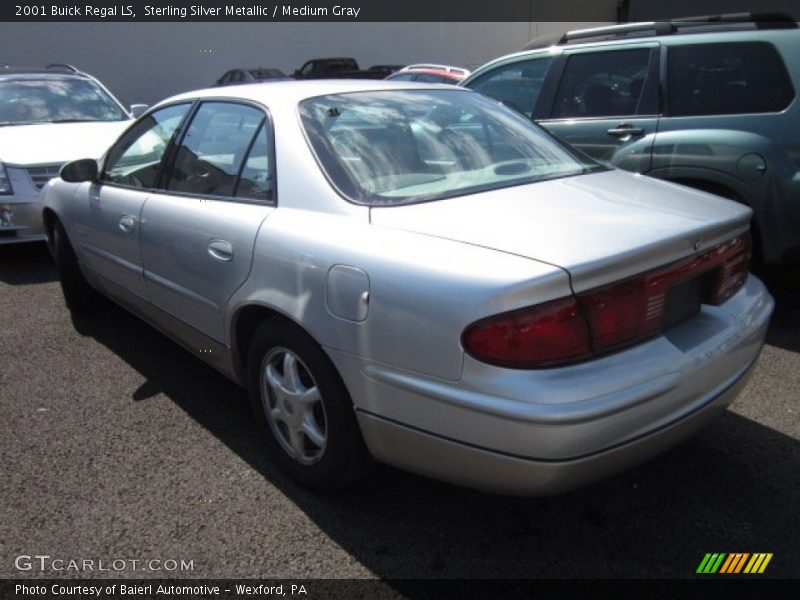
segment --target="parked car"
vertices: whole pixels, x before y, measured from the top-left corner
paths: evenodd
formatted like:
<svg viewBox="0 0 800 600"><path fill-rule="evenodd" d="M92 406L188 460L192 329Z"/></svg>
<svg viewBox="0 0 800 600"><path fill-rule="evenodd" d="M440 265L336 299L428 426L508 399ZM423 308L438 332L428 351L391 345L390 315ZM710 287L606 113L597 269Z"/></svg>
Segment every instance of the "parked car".
<svg viewBox="0 0 800 600"><path fill-rule="evenodd" d="M41 241L45 239L42 217L41 190L49 179L57 176L62 165L70 160L87 156L100 157L110 144L129 123L130 114L108 90L94 78L67 65L52 65L44 69L0 68L0 244Z"/></svg>
<svg viewBox="0 0 800 600"><path fill-rule="evenodd" d="M279 69L275 68L256 67L252 68L242 68L229 70L221 77L217 80L216 85L220 86L229 85L235 85L275 80L289 79L289 77Z"/></svg>
<svg viewBox="0 0 800 600"><path fill-rule="evenodd" d="M369 70L374 72L376 71L380 72L384 77L389 75L403 68L405 65L387 64L381 64L377 65L373 65L369 67Z"/></svg>
<svg viewBox="0 0 800 600"><path fill-rule="evenodd" d="M328 79L333 78L382 79L388 74L385 69L373 67L367 70L361 70L357 62L354 58L344 57L339 58L320 58L308 60L300 69L295 70L294 75L294 79Z"/></svg>
<svg viewBox="0 0 800 600"><path fill-rule="evenodd" d="M414 64L405 67L386 77L386 79L400 81L414 81L426 83L439 83L456 84L469 75L470 71L463 68L443 65L431 64Z"/></svg>
<svg viewBox="0 0 800 600"><path fill-rule="evenodd" d="M500 100L602 162L731 198L754 209L753 231L757 253L768 263L793 262L800 258L800 107L795 96L800 83L800 33L795 22L787 18L731 15L719 17L656 23L640 23L569 32L558 40L532 41L531 49L495 60L476 71L461 84Z"/></svg>
<svg viewBox="0 0 800 600"><path fill-rule="evenodd" d="M191 92L162 102L128 129L99 162L93 159L70 162L45 190L45 221L66 302L73 311L89 313L105 295L118 301L247 389L271 455L295 479L314 488L335 489L363 475L372 458L425 475L486 490L524 494L549 494L582 485L641 461L677 442L724 409L741 389L761 349L773 301L760 281L747 273L749 208L710 194L605 167L557 141L519 114L480 94L452 86L388 82L287 82Z"/></svg>

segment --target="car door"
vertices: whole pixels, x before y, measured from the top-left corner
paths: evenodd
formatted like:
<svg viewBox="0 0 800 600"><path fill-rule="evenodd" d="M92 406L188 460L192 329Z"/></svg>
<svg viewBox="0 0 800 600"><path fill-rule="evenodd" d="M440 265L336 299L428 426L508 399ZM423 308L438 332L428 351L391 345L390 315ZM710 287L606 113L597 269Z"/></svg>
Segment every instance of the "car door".
<svg viewBox="0 0 800 600"><path fill-rule="evenodd" d="M603 49L578 49L564 52L560 65L561 73L546 117L536 121L556 135L600 162L640 172L649 170L653 143L659 120L659 44L650 42Z"/></svg>
<svg viewBox="0 0 800 600"><path fill-rule="evenodd" d="M163 189L149 199L142 212L142 254L146 292L152 305L176 320L175 327L187 327L219 342L224 342L223 316L227 301L249 275L257 231L275 206L273 134L269 118L264 108L246 103L212 100L199 103L171 153Z"/></svg>
<svg viewBox="0 0 800 600"><path fill-rule="evenodd" d="M122 288L113 291L144 296L140 242L140 221L142 209L160 177L162 162L166 149L190 107L189 102L159 109L139 120L121 137L108 153L98 183L88 183L88 199L75 204L79 248L82 263L98 276L101 284L114 284Z"/></svg>

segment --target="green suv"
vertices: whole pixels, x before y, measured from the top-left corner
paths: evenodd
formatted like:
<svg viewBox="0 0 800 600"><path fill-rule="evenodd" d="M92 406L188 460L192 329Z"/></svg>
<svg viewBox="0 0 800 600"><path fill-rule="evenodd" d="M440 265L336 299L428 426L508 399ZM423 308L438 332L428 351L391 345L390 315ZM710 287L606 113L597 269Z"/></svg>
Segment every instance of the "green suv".
<svg viewBox="0 0 800 600"><path fill-rule="evenodd" d="M768 264L800 261L800 109L795 93L800 81L800 28L789 17L771 16L762 18L738 15L622 25L570 32L556 40L534 39L525 50L487 63L460 84L503 102L601 162L689 186L748 204L754 210L753 231L755 249Z"/></svg>

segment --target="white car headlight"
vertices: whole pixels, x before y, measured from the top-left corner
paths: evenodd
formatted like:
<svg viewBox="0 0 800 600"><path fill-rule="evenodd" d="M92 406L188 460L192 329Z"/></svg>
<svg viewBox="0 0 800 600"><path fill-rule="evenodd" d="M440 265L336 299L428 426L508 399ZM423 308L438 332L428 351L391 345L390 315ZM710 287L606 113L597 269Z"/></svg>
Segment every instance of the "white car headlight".
<svg viewBox="0 0 800 600"><path fill-rule="evenodd" d="M0 160L0 194L4 195L8 195L14 193L4 164Z"/></svg>

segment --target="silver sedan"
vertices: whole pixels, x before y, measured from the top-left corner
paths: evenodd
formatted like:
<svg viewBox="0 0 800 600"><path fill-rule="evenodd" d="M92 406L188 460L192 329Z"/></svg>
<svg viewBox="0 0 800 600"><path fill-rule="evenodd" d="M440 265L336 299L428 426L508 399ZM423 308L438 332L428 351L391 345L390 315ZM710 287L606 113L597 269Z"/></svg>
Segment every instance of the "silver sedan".
<svg viewBox="0 0 800 600"><path fill-rule="evenodd" d="M580 486L642 461L679 441L726 408L744 384L761 348L774 301L749 271L748 207L676 185L606 168L564 145L503 105L468 90L433 85L328 80L241 86L188 93L163 101L131 126L101 160L73 161L46 187L44 217L67 305L75 312L89 313L110 298L142 317L248 390L271 456L295 479L317 489L337 489L364 475L375 460L462 485L503 493L550 494Z"/></svg>

